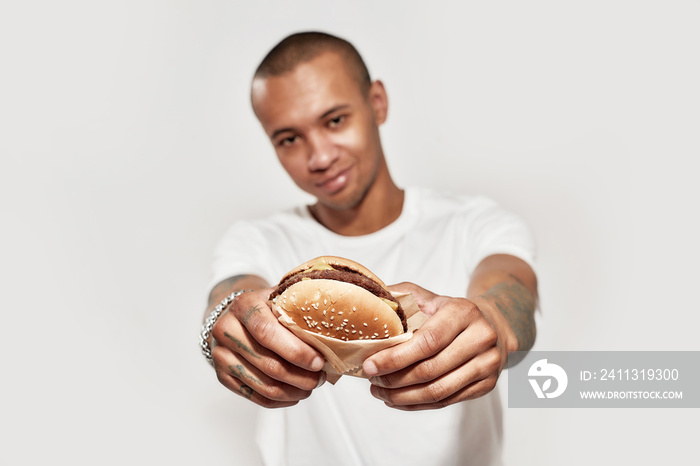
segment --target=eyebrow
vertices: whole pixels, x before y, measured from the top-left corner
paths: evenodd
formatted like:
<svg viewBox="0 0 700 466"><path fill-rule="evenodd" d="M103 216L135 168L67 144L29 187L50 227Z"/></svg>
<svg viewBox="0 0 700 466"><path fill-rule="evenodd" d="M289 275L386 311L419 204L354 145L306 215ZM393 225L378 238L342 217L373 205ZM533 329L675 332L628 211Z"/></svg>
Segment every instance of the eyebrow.
<svg viewBox="0 0 700 466"><path fill-rule="evenodd" d="M351 107L347 104L342 104L337 106L333 107L322 114L317 120L322 120L334 113L338 111ZM291 127L284 127L286 128L281 128L273 132L270 139L274 139L281 134L287 132L293 132L295 128Z"/></svg>
<svg viewBox="0 0 700 466"><path fill-rule="evenodd" d="M320 120L324 119L331 114L344 109L349 108L349 105L345 104L342 104L337 106L330 109L320 116L319 119Z"/></svg>

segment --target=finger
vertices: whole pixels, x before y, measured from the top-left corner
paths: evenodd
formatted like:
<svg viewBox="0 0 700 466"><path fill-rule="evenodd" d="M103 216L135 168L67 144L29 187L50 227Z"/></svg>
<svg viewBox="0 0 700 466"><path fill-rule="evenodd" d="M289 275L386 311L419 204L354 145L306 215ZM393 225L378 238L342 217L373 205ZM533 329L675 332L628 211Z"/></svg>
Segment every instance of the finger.
<svg viewBox="0 0 700 466"><path fill-rule="evenodd" d="M494 387L498 377L498 365L501 355L496 347L476 357L467 363L448 373L427 383L392 389L372 385L370 390L373 396L384 401L393 407L408 407L405 409L419 409L440 408L456 402L484 395Z"/></svg>
<svg viewBox="0 0 700 466"><path fill-rule="evenodd" d="M422 312L428 315L434 314L437 309L437 304L441 301L436 299L440 297L439 296L411 282L402 282L386 287L393 293L406 293L411 294Z"/></svg>
<svg viewBox="0 0 700 466"><path fill-rule="evenodd" d="M451 371L480 354L495 346L497 341L497 334L486 321L480 320L470 325L461 333L445 348L433 356L418 362L404 369L381 376L370 377L370 382L375 385L386 388L397 388L426 383L431 381Z"/></svg>
<svg viewBox="0 0 700 466"><path fill-rule="evenodd" d="M461 391L437 403L431 403L408 405L395 405L385 401L385 405L389 407L405 411L415 411L436 409L440 409L459 402L478 398L485 395L495 388L496 380L483 379L473 384Z"/></svg>
<svg viewBox="0 0 700 466"><path fill-rule="evenodd" d="M461 309L458 303L448 303L443 305L440 312L428 319L413 335L408 341L386 349L374 354L363 362L363 371L369 376L383 375L403 369L419 361L429 358L449 345L467 326L471 318L465 310Z"/></svg>
<svg viewBox="0 0 700 466"><path fill-rule="evenodd" d="M270 400L263 397L257 393L249 386L237 379L233 379L230 381L224 381L220 378L223 385L233 392L263 407L270 408L276 408L287 407L296 405L299 401L289 402L282 402Z"/></svg>
<svg viewBox="0 0 700 466"><path fill-rule="evenodd" d="M311 390L303 390L273 379L261 372L244 359L222 347L216 347L213 353L214 365L219 381L230 390L262 406L271 407L289 406L311 395Z"/></svg>
<svg viewBox="0 0 700 466"><path fill-rule="evenodd" d="M393 292L404 293L408 293L412 294L417 301L425 301L433 298L437 296L437 295L428 290L425 289L414 283L408 282L402 282L392 285L388 286L389 291Z"/></svg>
<svg viewBox="0 0 700 466"><path fill-rule="evenodd" d="M234 314L256 341L277 355L284 355L285 360L304 369L315 372L321 370L325 362L322 356L310 346L302 341L281 324L273 314L267 303L267 296L269 296L269 290L261 290L261 292L242 294L233 304L230 312Z"/></svg>
<svg viewBox="0 0 700 466"><path fill-rule="evenodd" d="M296 387L303 390L311 390L319 385L325 373L321 371L316 372L308 371L288 362L281 356L274 353L257 342L235 317L224 315L222 323L214 329L214 337L219 345L228 349L247 361L261 372L271 378Z"/></svg>

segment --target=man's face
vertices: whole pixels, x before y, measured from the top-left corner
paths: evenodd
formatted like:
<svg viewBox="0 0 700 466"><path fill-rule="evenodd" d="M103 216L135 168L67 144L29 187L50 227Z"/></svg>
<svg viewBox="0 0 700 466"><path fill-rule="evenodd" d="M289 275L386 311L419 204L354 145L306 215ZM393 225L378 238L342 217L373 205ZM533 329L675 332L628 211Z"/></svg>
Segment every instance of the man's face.
<svg viewBox="0 0 700 466"><path fill-rule="evenodd" d="M349 209L357 205L373 185L383 161L378 126L386 118L386 95L380 82L373 83L368 95L364 94L358 83L339 56L327 51L309 62L300 64L289 73L255 80L252 89L253 109L272 143L283 167L301 189L316 197L321 204L335 210Z"/></svg>

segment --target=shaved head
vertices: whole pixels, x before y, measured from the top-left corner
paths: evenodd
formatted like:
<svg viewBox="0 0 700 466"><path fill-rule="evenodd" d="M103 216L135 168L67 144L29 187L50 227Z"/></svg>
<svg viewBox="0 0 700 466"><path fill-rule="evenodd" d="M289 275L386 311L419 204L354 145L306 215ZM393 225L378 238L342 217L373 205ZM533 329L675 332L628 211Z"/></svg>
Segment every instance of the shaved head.
<svg viewBox="0 0 700 466"><path fill-rule="evenodd" d="M354 46L344 39L328 34L320 32L303 32L290 35L277 44L265 57L256 70L254 79L263 79L269 76L278 76L294 70L299 64L308 62L325 52L332 52L338 54L346 65L348 70L357 82L363 94L367 96L371 83L370 75L364 62Z"/></svg>

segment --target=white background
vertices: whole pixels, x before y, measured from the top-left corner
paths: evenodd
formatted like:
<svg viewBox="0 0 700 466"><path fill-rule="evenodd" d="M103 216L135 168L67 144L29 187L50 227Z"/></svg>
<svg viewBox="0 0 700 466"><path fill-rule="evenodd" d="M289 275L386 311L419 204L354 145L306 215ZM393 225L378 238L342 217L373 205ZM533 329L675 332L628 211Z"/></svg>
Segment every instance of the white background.
<svg viewBox="0 0 700 466"><path fill-rule="evenodd" d="M489 195L527 219L538 240L542 311L536 350L698 350L698 193L696 182L700 121L699 4L691 1L505 1L493 2L165 1L73 2L2 2L0 9L0 212L2 223L0 248L2 386L0 394L1 464L256 464L251 447L251 407L221 387L197 350L197 336L206 297L211 253L223 230L237 217L258 215L307 200L285 176L248 105L249 76L266 51L286 34L310 28L333 32L353 41L390 94L390 117L382 132L390 166L400 186L418 184ZM696 453L697 409L519 410L505 408L505 459L509 465L690 464Z"/></svg>

